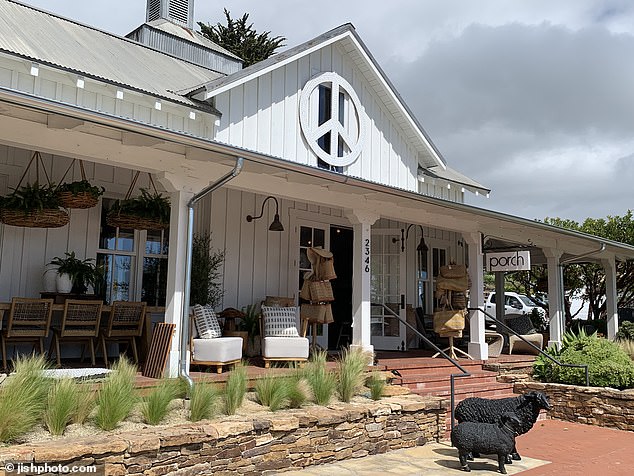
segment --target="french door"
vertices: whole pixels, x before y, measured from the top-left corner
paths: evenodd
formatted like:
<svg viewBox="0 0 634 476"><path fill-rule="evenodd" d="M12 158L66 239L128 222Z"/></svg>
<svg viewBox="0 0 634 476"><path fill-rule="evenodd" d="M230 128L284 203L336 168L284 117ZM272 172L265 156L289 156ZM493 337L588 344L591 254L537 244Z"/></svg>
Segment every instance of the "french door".
<svg viewBox="0 0 634 476"><path fill-rule="evenodd" d="M406 326L394 316L392 312L404 320L406 319L405 300L405 257L405 253L401 252L400 230L372 230L371 242L371 342L376 350L404 350L406 345Z"/></svg>

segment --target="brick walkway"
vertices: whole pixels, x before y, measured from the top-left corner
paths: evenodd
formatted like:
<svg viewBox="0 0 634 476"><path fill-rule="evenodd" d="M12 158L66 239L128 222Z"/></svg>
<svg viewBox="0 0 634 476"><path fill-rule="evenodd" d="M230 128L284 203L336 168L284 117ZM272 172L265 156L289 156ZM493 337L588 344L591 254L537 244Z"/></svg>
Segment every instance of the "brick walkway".
<svg viewBox="0 0 634 476"><path fill-rule="evenodd" d="M517 447L524 460L507 465L508 474L520 474L524 476L595 476L628 476L634 474L634 432L630 432L553 420L543 420L537 422L530 432L517 438ZM378 476L392 474L406 476L461 475L456 451L448 442L412 448L330 464L314 466L302 470L282 473L289 476ZM481 458L470 464L473 476L498 474L495 459Z"/></svg>

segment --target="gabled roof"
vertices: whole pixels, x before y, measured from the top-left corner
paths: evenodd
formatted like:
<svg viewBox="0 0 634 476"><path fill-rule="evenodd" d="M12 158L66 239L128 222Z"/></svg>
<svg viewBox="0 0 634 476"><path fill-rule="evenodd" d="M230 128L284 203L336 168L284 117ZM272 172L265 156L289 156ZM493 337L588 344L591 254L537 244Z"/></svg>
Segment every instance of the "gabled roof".
<svg viewBox="0 0 634 476"><path fill-rule="evenodd" d="M491 190L459 172L449 167L443 169L437 166L419 169L419 180L424 181L426 176L436 180L440 180L449 183L453 183L463 187L473 192L488 194Z"/></svg>
<svg viewBox="0 0 634 476"><path fill-rule="evenodd" d="M424 167L438 166L442 168L446 168L446 162L423 128L360 38L352 24L347 23L302 44L284 51L233 74L204 83L195 88L178 91L200 100L207 100L221 93L272 71L326 46L338 42L346 52L357 64L379 96L385 103L389 111L405 132L409 140L418 145L419 155L419 161Z"/></svg>
<svg viewBox="0 0 634 476"><path fill-rule="evenodd" d="M220 74L165 54L128 39L11 0L0 0L0 51L79 74L194 107L201 107L200 103L173 92L188 84L195 85L218 78Z"/></svg>

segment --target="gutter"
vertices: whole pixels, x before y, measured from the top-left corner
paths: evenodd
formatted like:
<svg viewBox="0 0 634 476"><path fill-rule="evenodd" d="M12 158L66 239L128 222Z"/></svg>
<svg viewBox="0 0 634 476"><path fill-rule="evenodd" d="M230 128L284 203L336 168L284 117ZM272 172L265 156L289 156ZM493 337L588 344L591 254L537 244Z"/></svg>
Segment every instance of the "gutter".
<svg viewBox="0 0 634 476"><path fill-rule="evenodd" d="M190 320L189 315L193 243L194 207L196 203L210 193L219 188L234 178L242 171L244 160L242 157L237 157L233 170L203 189L192 197L187 204L188 213L187 232L185 281L184 288L184 295L181 325L179 360L179 368L178 375L186 381L191 392L194 383L189 374L187 367L187 348L190 336Z"/></svg>
<svg viewBox="0 0 634 476"><path fill-rule="evenodd" d="M597 250L590 251L586 253L568 258L559 262L559 266L562 266L566 264L569 264L580 259L596 254L600 253L606 250L606 244L602 242L600 248Z"/></svg>

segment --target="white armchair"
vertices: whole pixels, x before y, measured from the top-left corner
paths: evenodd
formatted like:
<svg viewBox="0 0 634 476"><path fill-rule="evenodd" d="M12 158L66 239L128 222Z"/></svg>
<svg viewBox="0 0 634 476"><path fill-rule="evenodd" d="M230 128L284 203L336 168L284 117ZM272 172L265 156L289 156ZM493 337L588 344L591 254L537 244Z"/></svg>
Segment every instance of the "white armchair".
<svg viewBox="0 0 634 476"><path fill-rule="evenodd" d="M301 337L297 329L299 310L297 307L278 307L262 306L262 310L260 320L260 330L262 338L262 354L265 368L269 368L270 362L275 361L303 363L307 361L309 354L309 340L305 337Z"/></svg>
<svg viewBox="0 0 634 476"><path fill-rule="evenodd" d="M191 324L191 331L190 346L191 358L190 363L194 365L217 366L217 373L222 373L223 367L227 365L234 365L240 362L242 357L242 337L220 337L220 327L212 310L199 306L195 306ZM199 335L199 328L203 334L205 335Z"/></svg>

